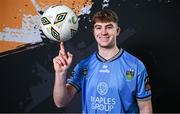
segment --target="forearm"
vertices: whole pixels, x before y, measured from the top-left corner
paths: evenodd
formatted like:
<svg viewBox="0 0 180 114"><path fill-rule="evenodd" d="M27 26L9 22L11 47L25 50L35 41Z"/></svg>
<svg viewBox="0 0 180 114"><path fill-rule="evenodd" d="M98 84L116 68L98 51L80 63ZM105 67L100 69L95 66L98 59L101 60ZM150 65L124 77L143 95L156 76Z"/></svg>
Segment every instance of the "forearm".
<svg viewBox="0 0 180 114"><path fill-rule="evenodd" d="M146 100L148 101L140 101L138 102L139 106L140 114L152 114L153 113L152 109L152 105L151 100Z"/></svg>
<svg viewBox="0 0 180 114"><path fill-rule="evenodd" d="M53 95L54 101L57 107L62 107L66 105L69 101L68 92L66 85L66 76L65 78L66 73L63 74L59 73L60 74L56 73L55 75L55 79L54 86Z"/></svg>
<svg viewBox="0 0 180 114"><path fill-rule="evenodd" d="M152 108L150 107L145 107L141 109L140 110L140 114L152 114Z"/></svg>
<svg viewBox="0 0 180 114"><path fill-rule="evenodd" d="M76 92L76 90L72 88L73 87L67 84L66 83L66 73L71 64L73 56L70 52L66 53L66 51L65 51L63 42L61 42L60 45L59 55L54 58L53 61L55 73L55 78L53 94L54 101L57 107L62 107L66 105L72 98Z"/></svg>

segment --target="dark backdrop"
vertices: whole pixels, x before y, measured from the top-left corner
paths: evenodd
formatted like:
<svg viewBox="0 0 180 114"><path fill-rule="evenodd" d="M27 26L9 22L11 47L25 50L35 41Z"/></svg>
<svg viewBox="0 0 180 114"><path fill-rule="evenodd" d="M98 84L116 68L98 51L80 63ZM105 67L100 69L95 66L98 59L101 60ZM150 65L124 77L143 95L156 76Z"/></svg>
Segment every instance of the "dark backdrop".
<svg viewBox="0 0 180 114"><path fill-rule="evenodd" d="M179 104L180 102L180 79L178 71L180 70L179 64L180 64L179 60L180 24L180 9L178 0L113 0L107 1L97 0L93 0L94 3L91 9L91 14L79 16L80 19L79 24L80 24L78 32L74 38L65 43L66 50L71 51L74 55L74 59L73 64L69 71L70 72L75 64L79 62L83 58L87 56L96 49L96 44L93 38L92 33L91 20L90 20L93 13L102 8L102 4L108 6L104 8L107 8L113 9L118 14L120 19L119 24L122 29L122 33L120 35L118 41L120 46L143 61L148 71L150 78L152 91L153 93L152 99L154 112L180 112ZM1 105L0 112L81 112L81 94L78 94L68 106L60 109L56 108L53 101L52 94L54 79L54 73L52 59L58 54L59 44L48 40L49 39L43 39L43 43L33 45L20 48L8 54L2 53L0 59L1 89L0 103Z"/></svg>

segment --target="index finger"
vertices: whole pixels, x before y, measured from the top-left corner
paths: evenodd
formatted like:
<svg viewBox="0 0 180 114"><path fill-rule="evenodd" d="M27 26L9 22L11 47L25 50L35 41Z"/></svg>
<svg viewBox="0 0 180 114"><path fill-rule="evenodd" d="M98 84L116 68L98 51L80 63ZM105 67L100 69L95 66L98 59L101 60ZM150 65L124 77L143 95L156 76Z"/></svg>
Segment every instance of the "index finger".
<svg viewBox="0 0 180 114"><path fill-rule="evenodd" d="M66 53L64 47L64 43L62 42L60 42L60 53L58 54L66 55Z"/></svg>

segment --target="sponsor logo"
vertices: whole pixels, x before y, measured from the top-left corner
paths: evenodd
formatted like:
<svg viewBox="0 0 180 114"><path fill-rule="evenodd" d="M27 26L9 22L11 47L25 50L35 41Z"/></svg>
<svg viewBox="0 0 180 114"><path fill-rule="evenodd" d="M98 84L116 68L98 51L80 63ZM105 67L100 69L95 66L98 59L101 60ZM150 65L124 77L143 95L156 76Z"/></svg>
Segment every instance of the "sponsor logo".
<svg viewBox="0 0 180 114"><path fill-rule="evenodd" d="M91 108L95 110L105 111L108 112L112 111L112 110L114 107L116 103L116 102L115 98L111 98L101 97L95 97L91 96Z"/></svg>
<svg viewBox="0 0 180 114"><path fill-rule="evenodd" d="M99 72L108 73L110 73L110 70L109 70L107 65L103 65L102 67L103 68L99 70Z"/></svg>
<svg viewBox="0 0 180 114"><path fill-rule="evenodd" d="M99 84L98 82L97 88L97 92L100 94L96 96L91 96L90 101L91 99L91 109L98 111L111 112L114 108L114 107L116 104L116 99L112 97L108 96L106 96L108 92L108 90L109 88L107 83L105 82L100 82ZM107 68L108 67L104 66L105 67Z"/></svg>
<svg viewBox="0 0 180 114"><path fill-rule="evenodd" d="M100 82L97 86L97 90L100 95L106 95L108 91L108 84L104 82Z"/></svg>

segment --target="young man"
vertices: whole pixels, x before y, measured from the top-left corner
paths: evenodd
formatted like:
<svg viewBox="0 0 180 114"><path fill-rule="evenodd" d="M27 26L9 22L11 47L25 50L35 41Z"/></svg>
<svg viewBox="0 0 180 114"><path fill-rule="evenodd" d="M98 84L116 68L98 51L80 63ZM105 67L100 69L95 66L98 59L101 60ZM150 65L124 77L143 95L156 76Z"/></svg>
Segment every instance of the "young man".
<svg viewBox="0 0 180 114"><path fill-rule="evenodd" d="M142 62L121 48L118 48L116 40L121 30L118 26L118 16L111 10L101 10L94 15L92 20L93 24L93 33L98 45L98 51L93 53L93 54L80 62L74 69L72 77L66 81L66 77L67 69L70 67L73 57L71 53L65 51L64 47L61 41L59 55L53 59L55 72L55 79L54 90L53 94L55 103L57 107L62 107L68 104L76 93L82 90L82 109L83 113L139 113L152 113L151 96L151 92L150 87L148 81L149 81L147 72Z"/></svg>

